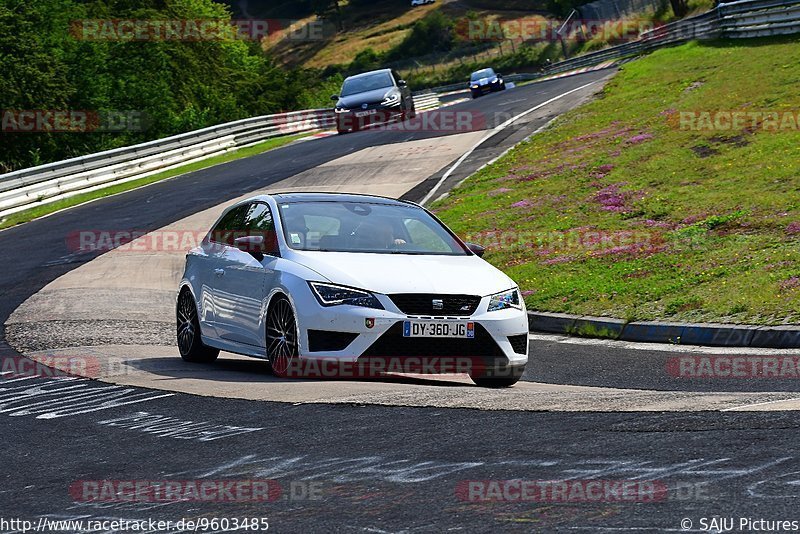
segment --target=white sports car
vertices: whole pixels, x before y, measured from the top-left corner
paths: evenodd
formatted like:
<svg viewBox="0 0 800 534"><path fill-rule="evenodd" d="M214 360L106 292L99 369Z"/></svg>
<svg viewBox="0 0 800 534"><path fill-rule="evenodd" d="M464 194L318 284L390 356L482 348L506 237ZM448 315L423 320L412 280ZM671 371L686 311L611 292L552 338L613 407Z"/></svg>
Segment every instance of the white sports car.
<svg viewBox="0 0 800 534"><path fill-rule="evenodd" d="M528 359L528 325L526 311L518 287L509 277L480 258L483 248L463 242L431 213L414 203L375 196L317 193L289 193L257 196L225 210L200 246L188 252L177 299L177 342L184 361L213 361L221 350L269 360L274 373L279 376L332 374L332 361L338 375L392 372L467 372L478 386L507 387L519 381Z"/></svg>

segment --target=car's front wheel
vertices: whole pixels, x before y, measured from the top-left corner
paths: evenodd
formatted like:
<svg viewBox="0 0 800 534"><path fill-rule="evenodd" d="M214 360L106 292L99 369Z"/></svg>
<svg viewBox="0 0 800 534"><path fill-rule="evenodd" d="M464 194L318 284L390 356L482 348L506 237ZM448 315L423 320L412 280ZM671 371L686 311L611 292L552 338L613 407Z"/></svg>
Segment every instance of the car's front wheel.
<svg viewBox="0 0 800 534"><path fill-rule="evenodd" d="M491 388L502 388L511 387L519 381L524 372L525 366L506 366L486 369L470 374L470 377L477 386Z"/></svg>
<svg viewBox="0 0 800 534"><path fill-rule="evenodd" d="M197 309L193 295L188 289L184 289L179 296L176 308L177 328L177 341L181 357L184 361L205 363L215 361L219 354L220 350L207 346L202 343L200 326L198 316Z"/></svg>
<svg viewBox="0 0 800 534"><path fill-rule="evenodd" d="M281 377L286 377L290 375L299 358L297 327L295 316L290 303L287 298L282 296L276 298L269 307L266 324L267 355L274 375Z"/></svg>

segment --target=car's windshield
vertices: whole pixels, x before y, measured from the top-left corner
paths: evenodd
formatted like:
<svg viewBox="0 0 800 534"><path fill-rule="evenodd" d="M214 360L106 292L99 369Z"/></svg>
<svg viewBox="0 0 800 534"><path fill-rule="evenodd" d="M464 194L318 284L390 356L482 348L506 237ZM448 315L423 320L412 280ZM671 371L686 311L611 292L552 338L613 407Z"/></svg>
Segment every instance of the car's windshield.
<svg viewBox="0 0 800 534"><path fill-rule="evenodd" d="M410 205L393 205L364 202L338 201L281 202L280 214L287 243L292 249L314 251L448 255L466 255L467 253L458 241L434 218L421 208Z"/></svg>
<svg viewBox="0 0 800 534"><path fill-rule="evenodd" d="M493 69L489 68L474 72L471 76L471 80L474 81L479 80L485 78L489 78L495 75Z"/></svg>
<svg viewBox="0 0 800 534"><path fill-rule="evenodd" d="M360 93L379 89L392 87L394 85L391 75L387 72L380 72L373 74L346 79L342 87L341 96L347 96Z"/></svg>

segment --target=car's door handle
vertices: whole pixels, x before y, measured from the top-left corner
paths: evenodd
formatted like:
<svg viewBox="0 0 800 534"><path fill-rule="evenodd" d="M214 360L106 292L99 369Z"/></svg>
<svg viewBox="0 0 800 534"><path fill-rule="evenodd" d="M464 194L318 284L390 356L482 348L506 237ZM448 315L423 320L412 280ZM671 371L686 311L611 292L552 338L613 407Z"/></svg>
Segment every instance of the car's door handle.
<svg viewBox="0 0 800 534"><path fill-rule="evenodd" d="M214 269L214 272L216 276L222 276L225 274L225 270L220 268L218 269Z"/></svg>

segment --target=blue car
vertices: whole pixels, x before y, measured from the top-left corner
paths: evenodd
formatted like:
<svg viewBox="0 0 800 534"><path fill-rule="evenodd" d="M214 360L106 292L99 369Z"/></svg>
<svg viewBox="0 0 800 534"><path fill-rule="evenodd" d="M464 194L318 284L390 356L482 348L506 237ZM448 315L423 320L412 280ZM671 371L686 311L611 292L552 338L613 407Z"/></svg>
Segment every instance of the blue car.
<svg viewBox="0 0 800 534"><path fill-rule="evenodd" d="M472 73L470 80L469 85L473 99L488 93L505 90L506 86L501 74L497 73L491 68L486 68Z"/></svg>

